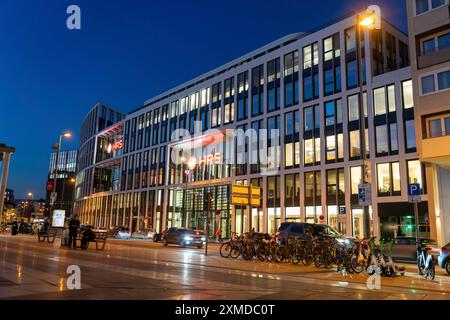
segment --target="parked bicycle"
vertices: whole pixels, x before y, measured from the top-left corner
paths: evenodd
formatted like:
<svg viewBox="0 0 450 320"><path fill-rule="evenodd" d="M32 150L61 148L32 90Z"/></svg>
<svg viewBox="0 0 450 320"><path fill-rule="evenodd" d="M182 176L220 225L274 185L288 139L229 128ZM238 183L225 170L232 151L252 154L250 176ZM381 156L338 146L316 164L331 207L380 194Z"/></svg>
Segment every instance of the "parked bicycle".
<svg viewBox="0 0 450 320"><path fill-rule="evenodd" d="M428 245L430 241L422 240L417 245L417 263L419 275L422 275L425 279L434 280L435 276L435 264L434 259L431 253L432 249Z"/></svg>

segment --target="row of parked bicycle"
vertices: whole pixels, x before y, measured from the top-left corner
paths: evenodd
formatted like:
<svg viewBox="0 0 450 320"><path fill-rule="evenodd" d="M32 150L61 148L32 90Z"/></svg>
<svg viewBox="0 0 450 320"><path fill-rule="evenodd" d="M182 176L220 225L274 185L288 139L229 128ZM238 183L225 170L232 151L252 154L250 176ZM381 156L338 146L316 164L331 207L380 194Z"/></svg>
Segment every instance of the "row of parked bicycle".
<svg viewBox="0 0 450 320"><path fill-rule="evenodd" d="M386 276L404 275L405 269L395 264L391 256L393 242L381 239L379 245L375 245L376 238L351 240L332 237L290 237L282 238L265 234L249 233L240 236L234 234L228 242L222 244L220 248L220 255L225 258L237 258L241 257L246 260L256 259L262 262L266 261L279 263L284 261L288 261L295 265L302 264L306 266L313 265L330 269L335 267L337 271L345 271L349 273L360 273L365 271L369 274L378 274ZM434 271L425 276L430 279L434 279Z"/></svg>

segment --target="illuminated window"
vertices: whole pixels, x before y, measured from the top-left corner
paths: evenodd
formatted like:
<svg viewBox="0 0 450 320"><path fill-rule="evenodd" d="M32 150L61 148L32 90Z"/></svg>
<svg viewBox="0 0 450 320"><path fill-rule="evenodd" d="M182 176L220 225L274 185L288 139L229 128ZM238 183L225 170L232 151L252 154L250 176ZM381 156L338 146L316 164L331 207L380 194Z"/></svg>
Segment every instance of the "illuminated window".
<svg viewBox="0 0 450 320"><path fill-rule="evenodd" d="M349 131L350 149L350 157L351 159L360 157L361 155L361 149L360 136L360 132L359 130L355 130L350 132Z"/></svg>
<svg viewBox="0 0 450 320"><path fill-rule="evenodd" d="M347 103L348 105L348 122L360 120L359 119L359 101L358 94L354 94L356 95L349 96L348 99Z"/></svg>
<svg viewBox="0 0 450 320"><path fill-rule="evenodd" d="M419 160L409 160L411 161L407 161L408 175L408 182L409 184L414 183L419 183L421 187L422 193L424 193L425 188L424 181L425 181L422 177L422 166Z"/></svg>
<svg viewBox="0 0 450 320"><path fill-rule="evenodd" d="M379 125L381 126L376 126L376 151L378 155L389 154L388 137L387 125Z"/></svg>
<svg viewBox="0 0 450 320"><path fill-rule="evenodd" d="M318 63L318 43L314 43L303 48L303 101L309 101L318 98L319 94L319 89Z"/></svg>
<svg viewBox="0 0 450 320"><path fill-rule="evenodd" d="M383 87L379 88L374 90L374 105L375 115L382 115L386 113L386 105L385 92L385 88Z"/></svg>
<svg viewBox="0 0 450 320"><path fill-rule="evenodd" d="M351 167L350 171L351 179L351 194L353 195L357 195L359 190L358 191L358 187L362 180L362 167L360 166L356 166L358 167Z"/></svg>
<svg viewBox="0 0 450 320"><path fill-rule="evenodd" d="M384 163L382 164L378 164L377 167L377 172L378 192L380 194L390 194L391 190L391 181L390 168L390 164L388 163Z"/></svg>
<svg viewBox="0 0 450 320"><path fill-rule="evenodd" d="M326 149L327 159L328 161L332 161L335 160L336 156L336 139L335 135L331 135L333 136L327 136L326 139Z"/></svg>
<svg viewBox="0 0 450 320"><path fill-rule="evenodd" d="M307 139L309 140L304 140L304 163L307 164L312 164L314 161L313 139Z"/></svg>
<svg viewBox="0 0 450 320"><path fill-rule="evenodd" d="M410 80L402 82L403 105L404 109L408 109L413 107L413 97L412 80Z"/></svg>

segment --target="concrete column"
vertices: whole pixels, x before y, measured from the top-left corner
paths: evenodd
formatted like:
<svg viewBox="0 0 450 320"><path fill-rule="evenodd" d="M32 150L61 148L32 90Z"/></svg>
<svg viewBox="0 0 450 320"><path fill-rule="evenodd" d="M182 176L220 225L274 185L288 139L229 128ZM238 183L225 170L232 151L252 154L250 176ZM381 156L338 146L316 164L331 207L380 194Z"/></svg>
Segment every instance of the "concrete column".
<svg viewBox="0 0 450 320"><path fill-rule="evenodd" d="M437 216L439 216L438 211L440 211L439 208L438 194L437 185L437 177L436 173L437 167L431 164L426 164L425 170L426 172L426 179L428 198L428 203L430 231L430 238L439 241L438 236L438 230L437 226L438 222Z"/></svg>
<svg viewBox="0 0 450 320"><path fill-rule="evenodd" d="M442 246L450 242L450 171L437 166L433 165L435 173L433 177L436 177L435 181L435 195L434 193L435 205L436 230L438 245Z"/></svg>
<svg viewBox="0 0 450 320"><path fill-rule="evenodd" d="M6 189L8 175L11 153L9 152L4 152L3 168L2 173L0 188L0 225L2 222L3 213L4 205L4 201Z"/></svg>

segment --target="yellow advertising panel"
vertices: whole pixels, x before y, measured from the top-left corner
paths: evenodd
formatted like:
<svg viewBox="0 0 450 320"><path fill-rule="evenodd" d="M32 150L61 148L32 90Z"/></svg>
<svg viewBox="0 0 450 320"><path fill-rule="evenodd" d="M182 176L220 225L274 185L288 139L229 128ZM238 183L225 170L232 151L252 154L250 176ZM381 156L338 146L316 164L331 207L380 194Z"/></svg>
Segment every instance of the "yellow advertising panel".
<svg viewBox="0 0 450 320"><path fill-rule="evenodd" d="M233 185L232 188L232 194L235 195L239 194L240 195L244 196L244 195L248 196L249 191L249 187L248 186L238 185Z"/></svg>
<svg viewBox="0 0 450 320"><path fill-rule="evenodd" d="M251 205L255 207L259 207L261 206L260 203L260 199L259 197L257 198L252 198L251 203Z"/></svg>
<svg viewBox="0 0 450 320"><path fill-rule="evenodd" d="M234 196L233 194L232 199L232 205L246 205L244 206L248 205L248 197L244 197Z"/></svg>
<svg viewBox="0 0 450 320"><path fill-rule="evenodd" d="M261 188L257 186L252 186L252 196L258 196L258 198L261 194Z"/></svg>
<svg viewBox="0 0 450 320"><path fill-rule="evenodd" d="M261 204L260 202L261 188L257 186L252 186L251 191L250 190L250 186L237 185L233 185L232 188L232 204L235 205L249 205L250 191L251 193L251 201L250 205L259 207Z"/></svg>

